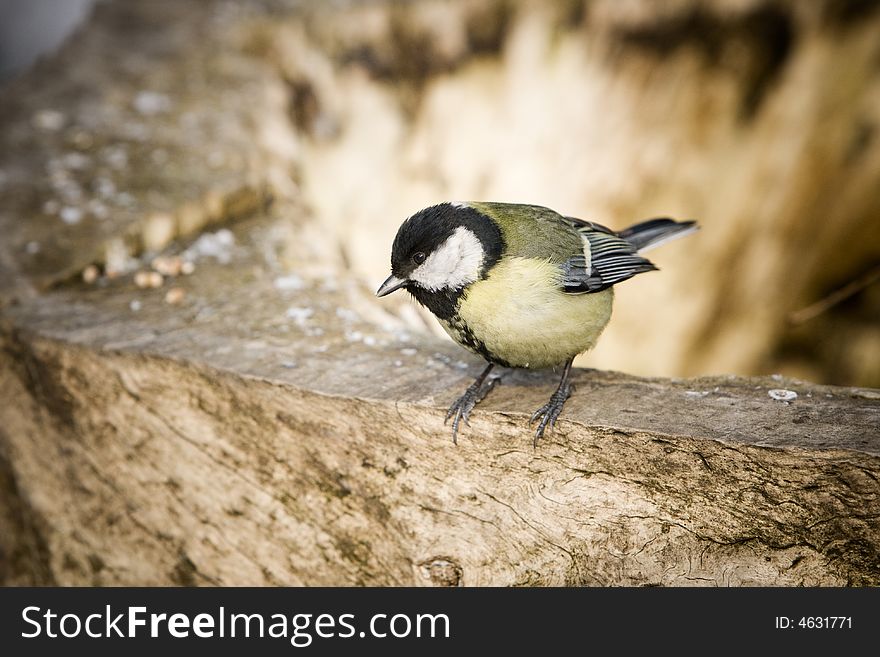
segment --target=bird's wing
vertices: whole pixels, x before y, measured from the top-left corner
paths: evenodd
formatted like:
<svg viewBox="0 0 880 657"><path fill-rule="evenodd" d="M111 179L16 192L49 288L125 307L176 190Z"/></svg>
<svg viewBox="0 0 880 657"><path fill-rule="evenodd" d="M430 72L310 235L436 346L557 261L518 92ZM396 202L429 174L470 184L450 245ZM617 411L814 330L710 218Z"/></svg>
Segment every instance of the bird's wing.
<svg viewBox="0 0 880 657"><path fill-rule="evenodd" d="M641 273L657 269L651 262L637 254L635 246L605 226L565 216L566 221L579 232L584 243L583 253L575 254L561 265L562 275L561 286L564 292L571 294L593 293L598 292Z"/></svg>

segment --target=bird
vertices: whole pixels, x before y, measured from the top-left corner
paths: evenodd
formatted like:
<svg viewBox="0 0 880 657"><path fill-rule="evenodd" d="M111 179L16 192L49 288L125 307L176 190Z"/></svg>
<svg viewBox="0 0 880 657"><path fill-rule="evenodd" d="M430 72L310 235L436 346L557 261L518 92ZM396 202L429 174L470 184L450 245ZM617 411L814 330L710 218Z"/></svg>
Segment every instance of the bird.
<svg viewBox="0 0 880 657"><path fill-rule="evenodd" d="M467 425L471 412L490 392L499 379L490 375L494 367L538 369L563 367L560 382L547 403L535 411L528 424L539 422L532 441L535 448L547 429L552 430L573 388L569 381L574 357L592 348L611 318L614 285L658 268L640 254L648 249L695 231L696 221L678 221L668 218L648 219L618 232L594 222L563 215L545 206L495 202L443 202L415 212L400 225L391 248L391 274L375 292L380 298L402 288L432 313L455 342L486 360L489 364L447 411L446 422L452 419L452 438L456 445L461 421Z"/></svg>

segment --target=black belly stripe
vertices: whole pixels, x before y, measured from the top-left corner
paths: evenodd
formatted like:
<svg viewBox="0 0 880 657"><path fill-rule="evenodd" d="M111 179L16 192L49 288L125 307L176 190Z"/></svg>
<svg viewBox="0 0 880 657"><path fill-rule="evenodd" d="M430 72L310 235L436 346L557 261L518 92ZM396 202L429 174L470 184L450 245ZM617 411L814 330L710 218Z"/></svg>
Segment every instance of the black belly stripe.
<svg viewBox="0 0 880 657"><path fill-rule="evenodd" d="M484 358L488 361L504 367L510 367L510 364L504 359L489 351L484 343L476 337L460 316L456 315L447 320L456 335L458 342Z"/></svg>
<svg viewBox="0 0 880 657"><path fill-rule="evenodd" d="M490 362L505 367L511 367L507 361L489 351L484 343L478 339L458 314L457 310L459 300L465 290L445 290L434 292L429 292L415 285L408 285L406 288L418 302L425 306L439 319L448 323L456 335L456 340L462 345L476 353Z"/></svg>

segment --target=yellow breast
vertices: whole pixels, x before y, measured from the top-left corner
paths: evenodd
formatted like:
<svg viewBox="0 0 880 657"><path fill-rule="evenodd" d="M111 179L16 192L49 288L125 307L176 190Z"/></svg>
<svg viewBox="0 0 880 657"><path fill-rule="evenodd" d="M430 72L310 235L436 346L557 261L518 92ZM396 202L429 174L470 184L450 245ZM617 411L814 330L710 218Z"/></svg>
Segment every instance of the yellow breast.
<svg viewBox="0 0 880 657"><path fill-rule="evenodd" d="M487 278L470 285L459 307L459 316L476 338L483 343L488 351L515 367L543 368L560 365L568 359L593 347L610 318L614 292L609 288L597 293L576 295L566 294L559 289L560 271L557 264L530 259L508 257L494 267ZM454 339L458 336L445 326Z"/></svg>

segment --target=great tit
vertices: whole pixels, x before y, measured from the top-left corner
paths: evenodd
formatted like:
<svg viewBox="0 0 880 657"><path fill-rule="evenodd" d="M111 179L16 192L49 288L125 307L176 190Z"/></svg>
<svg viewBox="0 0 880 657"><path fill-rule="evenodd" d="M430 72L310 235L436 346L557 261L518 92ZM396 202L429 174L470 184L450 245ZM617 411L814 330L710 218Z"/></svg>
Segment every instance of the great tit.
<svg viewBox="0 0 880 657"><path fill-rule="evenodd" d="M492 367L541 368L563 366L560 384L547 403L532 414L530 425L540 418L533 440L535 446L548 426L552 429L571 391L569 377L574 357L592 348L611 317L614 285L656 267L638 253L697 229L694 221L679 222L666 218L651 219L617 232L599 224L559 214L548 208L534 205L482 202L453 203L445 202L416 212L402 223L392 244L391 274L376 291L379 298L403 288L435 315L444 329L458 344L489 361L487 367L449 409L445 420L453 418L452 437L456 443L460 424L498 381L489 377Z"/></svg>

